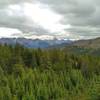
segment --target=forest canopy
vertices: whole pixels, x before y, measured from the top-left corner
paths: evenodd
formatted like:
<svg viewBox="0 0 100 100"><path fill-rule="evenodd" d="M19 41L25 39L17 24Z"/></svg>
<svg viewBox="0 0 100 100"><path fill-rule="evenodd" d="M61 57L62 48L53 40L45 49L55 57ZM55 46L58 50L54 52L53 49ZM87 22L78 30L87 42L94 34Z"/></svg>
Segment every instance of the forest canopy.
<svg viewBox="0 0 100 100"><path fill-rule="evenodd" d="M70 52L70 50L64 49L29 49L17 44L14 46L4 45L0 45L0 100L80 100L81 97L81 100L100 100L100 56L93 55L85 53L80 54L80 52L74 53ZM79 50L79 48L76 49Z"/></svg>

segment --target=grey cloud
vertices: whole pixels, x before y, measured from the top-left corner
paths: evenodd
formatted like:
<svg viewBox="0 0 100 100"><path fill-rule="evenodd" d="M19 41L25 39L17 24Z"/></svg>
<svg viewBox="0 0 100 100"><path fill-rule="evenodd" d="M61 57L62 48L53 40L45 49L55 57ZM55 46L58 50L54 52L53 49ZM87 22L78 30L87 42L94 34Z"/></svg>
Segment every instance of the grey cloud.
<svg viewBox="0 0 100 100"><path fill-rule="evenodd" d="M19 4L23 2L27 2L25 1L30 2L28 1L33 2L33 0L19 0L21 1L15 0L2 0L1 2L0 0L0 5L1 5L4 7L0 9L0 20L1 18L0 23L0 27L1 27L16 28L20 30L24 33L27 33L32 32L38 34L46 34L51 33L47 31L49 30L45 30L42 26L40 26L37 24L33 22L32 22L28 19L26 18L28 17L24 16L23 12L19 11L21 12L18 12L18 15L16 11L11 17L8 13L9 9L8 6L11 5L19 3ZM22 13L20 16L19 17L19 13Z"/></svg>
<svg viewBox="0 0 100 100"><path fill-rule="evenodd" d="M100 36L100 32L99 34L100 28L100 0L0 0L0 19L3 19L1 20L0 21L0 26L4 26L8 27L17 28L25 32L32 31L34 31L39 34L45 34L43 33L51 34L46 30L41 27L35 23L33 24L30 23L25 16L19 16L21 17L15 16L11 17L6 14L6 13L7 12L2 9L8 6L6 5L13 4L19 4L23 2L39 2L43 4L48 6L49 7L55 12L61 14L63 17L62 21L61 19L61 24L67 25L68 24L72 25L70 29L65 29L65 31L67 31L77 35L84 36Z"/></svg>
<svg viewBox="0 0 100 100"><path fill-rule="evenodd" d="M99 28L100 30L100 0L56 0L58 1L50 0L40 0L40 1L45 3L47 4L54 10L62 15L63 15L64 18L62 19L61 23L65 25L68 24L69 24L73 27L71 29L67 29L65 30L79 35L86 36L93 36L91 35L97 36L95 35L100 36L100 34L98 30ZM87 26L88 28L88 29L86 28ZM95 30L92 29L96 28L95 29ZM81 30L80 28L81 25ZM76 27L77 25L77 29Z"/></svg>
<svg viewBox="0 0 100 100"><path fill-rule="evenodd" d="M0 8L4 8L8 5L13 4L19 4L25 2L32 2L33 3L34 2L35 4L36 0L0 0Z"/></svg>

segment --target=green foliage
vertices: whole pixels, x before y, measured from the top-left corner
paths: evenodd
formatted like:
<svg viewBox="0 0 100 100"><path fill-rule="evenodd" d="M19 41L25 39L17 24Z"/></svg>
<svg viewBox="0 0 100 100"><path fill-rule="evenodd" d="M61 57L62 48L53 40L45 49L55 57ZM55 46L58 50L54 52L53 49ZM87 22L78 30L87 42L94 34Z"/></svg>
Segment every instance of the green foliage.
<svg viewBox="0 0 100 100"><path fill-rule="evenodd" d="M0 47L0 100L80 100L81 97L81 100L100 100L100 57L86 54L82 54L77 55L65 50L59 49L42 50L40 49L28 49L21 46L17 44L16 46L12 46L2 45Z"/></svg>

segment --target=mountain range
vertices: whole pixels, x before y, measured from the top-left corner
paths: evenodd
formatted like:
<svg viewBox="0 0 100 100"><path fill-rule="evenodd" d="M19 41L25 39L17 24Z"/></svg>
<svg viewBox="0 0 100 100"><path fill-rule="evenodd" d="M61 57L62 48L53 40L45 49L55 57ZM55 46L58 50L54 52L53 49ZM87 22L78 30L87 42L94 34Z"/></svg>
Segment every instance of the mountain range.
<svg viewBox="0 0 100 100"><path fill-rule="evenodd" d="M0 40L0 44L8 44L12 45L19 44L29 48L47 48L53 46L60 45L64 43L69 44L73 41L69 40L59 40L55 38L56 39L51 40L47 39L49 40L34 39L18 38L1 38Z"/></svg>
<svg viewBox="0 0 100 100"><path fill-rule="evenodd" d="M75 47L90 48L96 48L94 49L99 48L100 48L100 38L91 39L85 40L76 40L78 41L65 40L61 39L63 40L56 39L56 38L51 40L47 39L49 40L34 39L19 38L0 38L0 44L8 44L12 45L19 44L29 48L46 48L50 47L48 48L53 47L62 47L75 46L73 47L77 46Z"/></svg>

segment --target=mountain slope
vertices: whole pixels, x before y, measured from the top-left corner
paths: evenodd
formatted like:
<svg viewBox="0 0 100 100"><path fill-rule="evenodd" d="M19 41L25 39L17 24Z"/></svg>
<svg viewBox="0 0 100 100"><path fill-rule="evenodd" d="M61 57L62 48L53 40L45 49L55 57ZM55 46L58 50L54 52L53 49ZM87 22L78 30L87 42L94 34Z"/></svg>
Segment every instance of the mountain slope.
<svg viewBox="0 0 100 100"><path fill-rule="evenodd" d="M96 39L82 40L76 41L71 44L74 46L75 46L87 48L96 48L94 49L99 48L100 48L100 38L96 38Z"/></svg>

